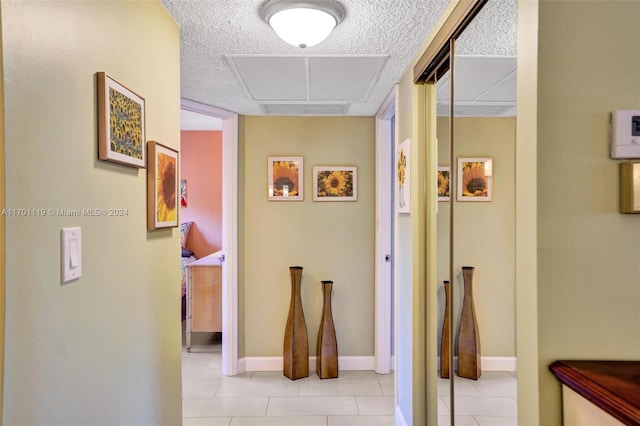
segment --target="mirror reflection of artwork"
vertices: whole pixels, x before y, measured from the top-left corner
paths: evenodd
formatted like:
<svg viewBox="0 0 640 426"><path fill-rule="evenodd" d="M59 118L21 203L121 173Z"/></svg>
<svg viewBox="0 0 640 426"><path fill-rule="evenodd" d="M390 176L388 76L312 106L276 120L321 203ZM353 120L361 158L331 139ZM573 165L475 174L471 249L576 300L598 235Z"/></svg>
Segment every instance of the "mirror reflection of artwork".
<svg viewBox="0 0 640 426"><path fill-rule="evenodd" d="M437 191L438 201L450 201L450 167L438 167L437 183L438 185Z"/></svg>
<svg viewBox="0 0 640 426"><path fill-rule="evenodd" d="M303 200L303 157L269 157L268 162L268 200L289 201Z"/></svg>
<svg viewBox="0 0 640 426"><path fill-rule="evenodd" d="M492 201L492 185L493 163L491 158L464 158L458 158L458 180L457 201Z"/></svg>

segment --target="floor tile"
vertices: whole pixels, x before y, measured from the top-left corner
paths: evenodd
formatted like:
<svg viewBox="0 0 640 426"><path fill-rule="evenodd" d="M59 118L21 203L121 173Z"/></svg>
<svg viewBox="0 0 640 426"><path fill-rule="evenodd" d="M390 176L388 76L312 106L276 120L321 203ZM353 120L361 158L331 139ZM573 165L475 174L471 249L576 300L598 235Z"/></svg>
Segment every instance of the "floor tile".
<svg viewBox="0 0 640 426"><path fill-rule="evenodd" d="M339 396L329 397L325 396L317 397L270 397L267 416L301 416L305 415L309 416L324 415L358 415L358 410L355 397Z"/></svg>
<svg viewBox="0 0 640 426"><path fill-rule="evenodd" d="M474 416L478 422L480 426L518 426L518 417L508 417L486 416Z"/></svg>
<svg viewBox="0 0 640 426"><path fill-rule="evenodd" d="M461 396L455 398L455 409L456 415L489 416L517 416L517 402L512 397L473 397Z"/></svg>
<svg viewBox="0 0 640 426"><path fill-rule="evenodd" d="M267 411L267 406L269 401L269 397L246 397L224 398L215 397L217 398L183 398L183 417L229 417L238 416L264 416Z"/></svg>
<svg viewBox="0 0 640 426"><path fill-rule="evenodd" d="M244 380L238 381L226 380L221 383L215 394L216 397L267 396L299 396L300 385L294 382L287 382L279 380L268 381L252 380Z"/></svg>
<svg viewBox="0 0 640 426"><path fill-rule="evenodd" d="M379 382L375 380L364 381L360 380L349 380L334 379L330 380L302 382L300 385L300 396L328 396L383 395L381 386Z"/></svg>
<svg viewBox="0 0 640 426"><path fill-rule="evenodd" d="M230 426L232 418L230 417L200 417L196 418L183 418L182 426Z"/></svg>
<svg viewBox="0 0 640 426"><path fill-rule="evenodd" d="M182 398L197 397L213 397L218 389L221 383L220 379L204 377L195 377L193 378L183 379L182 392Z"/></svg>
<svg viewBox="0 0 640 426"><path fill-rule="evenodd" d="M395 420L394 416L328 416L328 426L395 426Z"/></svg>
<svg viewBox="0 0 640 426"><path fill-rule="evenodd" d="M455 415L455 426L478 426L477 422L473 416L459 416ZM438 426L450 426L451 422L450 421L450 416L438 416Z"/></svg>
<svg viewBox="0 0 640 426"><path fill-rule="evenodd" d="M325 416L289 416L287 417L234 417L231 422L231 426L327 426L327 420Z"/></svg>
<svg viewBox="0 0 640 426"><path fill-rule="evenodd" d="M517 397L517 384L512 375L507 372L487 372L482 375L481 379L477 382L476 387L483 396L504 396Z"/></svg>
<svg viewBox="0 0 640 426"><path fill-rule="evenodd" d="M358 406L359 414L368 416L373 415L379 416L380 415L393 415L395 411L394 402L394 396L356 396L356 401Z"/></svg>
<svg viewBox="0 0 640 426"><path fill-rule="evenodd" d="M380 384L383 394L384 395L394 395L395 391L395 386L392 380L391 382L388 381L381 381Z"/></svg>

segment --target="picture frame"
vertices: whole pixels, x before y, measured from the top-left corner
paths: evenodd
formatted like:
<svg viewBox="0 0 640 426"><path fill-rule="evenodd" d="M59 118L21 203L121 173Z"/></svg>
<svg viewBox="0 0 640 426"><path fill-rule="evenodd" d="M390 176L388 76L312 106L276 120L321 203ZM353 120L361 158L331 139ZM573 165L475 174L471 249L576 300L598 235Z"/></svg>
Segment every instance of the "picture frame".
<svg viewBox="0 0 640 426"><path fill-rule="evenodd" d="M146 160L145 99L120 83L104 72L97 72L98 98L98 159L104 160L136 168L145 168Z"/></svg>
<svg viewBox="0 0 640 426"><path fill-rule="evenodd" d="M149 141L147 145L148 156L147 173L147 230L177 227L179 222L179 184L178 175L179 155L178 151L154 141Z"/></svg>
<svg viewBox="0 0 640 426"><path fill-rule="evenodd" d="M289 156L285 157L275 156L268 157L268 200L275 201L302 201L304 194L304 165L302 156Z"/></svg>
<svg viewBox="0 0 640 426"><path fill-rule="evenodd" d="M450 201L451 170L449 166L439 166L437 172L437 195L438 201Z"/></svg>
<svg viewBox="0 0 640 426"><path fill-rule="evenodd" d="M457 201L485 202L492 201L493 193L493 184L492 180L493 170L493 159L489 157L458 157L457 185Z"/></svg>
<svg viewBox="0 0 640 426"><path fill-rule="evenodd" d="M357 201L357 167L353 166L313 166L313 200L322 202L329 201Z"/></svg>
<svg viewBox="0 0 640 426"><path fill-rule="evenodd" d="M187 182L185 179L181 179L180 184L180 207L185 208L187 207Z"/></svg>
<svg viewBox="0 0 640 426"><path fill-rule="evenodd" d="M395 180L396 184L395 191L395 204L397 213L410 213L411 176L410 159L410 139L406 139L396 147L396 167Z"/></svg>

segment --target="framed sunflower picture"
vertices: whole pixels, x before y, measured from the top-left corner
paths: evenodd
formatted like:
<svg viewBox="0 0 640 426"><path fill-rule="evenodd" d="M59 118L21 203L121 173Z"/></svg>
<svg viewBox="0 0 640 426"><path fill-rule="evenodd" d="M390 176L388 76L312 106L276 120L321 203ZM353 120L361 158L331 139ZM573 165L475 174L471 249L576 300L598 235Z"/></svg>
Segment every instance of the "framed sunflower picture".
<svg viewBox="0 0 640 426"><path fill-rule="evenodd" d="M439 166L437 173L437 183L438 185L437 189L437 193L438 201L450 201L450 167L446 166Z"/></svg>
<svg viewBox="0 0 640 426"><path fill-rule="evenodd" d="M180 197L179 189L178 170L178 151L154 141L148 141L147 187L147 229L152 230L164 228L178 227L178 201Z"/></svg>
<svg viewBox="0 0 640 426"><path fill-rule="evenodd" d="M299 201L303 200L303 157L268 157L268 200L281 201Z"/></svg>
<svg viewBox="0 0 640 426"><path fill-rule="evenodd" d="M139 168L144 168L146 163L145 139L145 101L142 97L118 82L103 72L97 72L98 98L98 131L99 159Z"/></svg>
<svg viewBox="0 0 640 426"><path fill-rule="evenodd" d="M357 201L357 167L323 166L313 166L313 173L314 178L313 183L313 197L314 201Z"/></svg>
<svg viewBox="0 0 640 426"><path fill-rule="evenodd" d="M398 145L396 151L396 182L395 195L396 213L410 213L411 176L410 171L410 139L407 139Z"/></svg>
<svg viewBox="0 0 640 426"><path fill-rule="evenodd" d="M492 201L493 188L492 187L493 159L485 157L458 157L458 163L457 186L457 201Z"/></svg>

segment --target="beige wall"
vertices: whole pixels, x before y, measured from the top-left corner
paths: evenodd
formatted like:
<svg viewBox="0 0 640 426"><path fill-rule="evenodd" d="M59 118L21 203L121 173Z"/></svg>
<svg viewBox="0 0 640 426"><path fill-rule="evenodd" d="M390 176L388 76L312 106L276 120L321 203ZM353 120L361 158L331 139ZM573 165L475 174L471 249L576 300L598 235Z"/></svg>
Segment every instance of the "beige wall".
<svg viewBox="0 0 640 426"><path fill-rule="evenodd" d="M267 117L247 116L242 118L240 132L241 193L240 203L243 253L240 281L241 308L245 314L240 317L240 328L244 330L241 356L252 357L282 356L283 335L290 301L290 283L289 266L303 265L302 297L309 338L310 354L314 355L322 304L320 280L334 280L332 305L340 356L373 356L374 258L374 117ZM358 200L354 202L314 202L312 195L312 169L314 165L358 166ZM304 201L267 201L267 160L269 156L304 156Z"/></svg>
<svg viewBox="0 0 640 426"><path fill-rule="evenodd" d="M539 14L538 121L538 302L540 424L548 425L561 424L560 386L547 368L555 359L637 359L640 355L640 244L640 216L618 214L618 161L609 159L608 140L610 112L619 109L636 109L640 107L637 87L640 74L640 57L632 53L640 50L640 3L623 1L593 2L550 2L542 1Z"/></svg>
<svg viewBox="0 0 640 426"><path fill-rule="evenodd" d="M96 72L105 71L146 99L146 138L179 148L179 29L158 1L100 2L2 2L6 131L6 207L44 209L113 208L128 210L124 217L64 217L57 215L18 217L7 217L6 326L4 424L181 424L180 336L180 288L179 237L177 229L146 232L146 171L97 160L97 121ZM60 228L71 226L82 227L82 278L64 285L60 283Z"/></svg>
<svg viewBox="0 0 640 426"><path fill-rule="evenodd" d="M514 182L515 182L514 147L515 147L515 117L455 117L455 157L493 157L494 173L493 173L493 198L491 202L456 202L456 201L438 203L438 291L440 310L438 320L438 343L441 335L445 299L442 281L449 279L449 206L454 202L454 251L455 251L454 276L456 294L454 305L454 318L459 318L463 293L461 266L474 266L473 289L483 357L515 357L514 226L515 226L514 193ZM448 166L449 118L438 118L439 166ZM452 190L452 199L455 199L456 191Z"/></svg>

